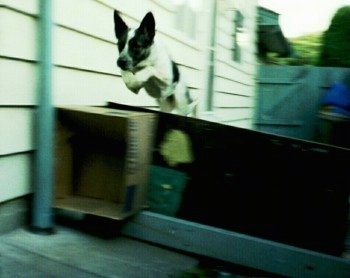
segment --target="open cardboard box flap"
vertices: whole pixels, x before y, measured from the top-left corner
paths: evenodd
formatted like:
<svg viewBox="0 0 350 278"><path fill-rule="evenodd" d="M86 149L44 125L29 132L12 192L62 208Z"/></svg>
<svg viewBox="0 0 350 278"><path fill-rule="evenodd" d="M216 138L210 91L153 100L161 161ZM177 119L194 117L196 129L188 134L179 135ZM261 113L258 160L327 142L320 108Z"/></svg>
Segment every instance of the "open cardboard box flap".
<svg viewBox="0 0 350 278"><path fill-rule="evenodd" d="M57 116L55 148L56 149L54 207L121 220L133 214L144 207L145 203L146 186L147 186L156 115L152 113L148 113L129 111L124 111L103 107L70 106L57 108Z"/></svg>

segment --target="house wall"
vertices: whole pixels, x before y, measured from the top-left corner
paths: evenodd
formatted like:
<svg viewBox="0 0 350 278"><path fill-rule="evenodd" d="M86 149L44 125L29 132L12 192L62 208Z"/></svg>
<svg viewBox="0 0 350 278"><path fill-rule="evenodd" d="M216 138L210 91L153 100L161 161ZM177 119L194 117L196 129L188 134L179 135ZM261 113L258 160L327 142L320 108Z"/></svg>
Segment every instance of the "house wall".
<svg viewBox="0 0 350 278"><path fill-rule="evenodd" d="M251 129L253 121L255 101L255 87L256 63L256 13L257 1L218 1L217 36L214 88L214 109L219 120L227 124ZM235 11L239 11L243 16L243 36L240 37L241 56L240 61L234 61L232 52L233 42L233 34L235 26Z"/></svg>
<svg viewBox="0 0 350 278"><path fill-rule="evenodd" d="M1 39L0 48L0 127L1 131L0 140L0 202L12 199L26 194L31 191L30 184L32 168L32 153L34 146L33 138L34 118L34 104L35 104L37 68L36 59L36 26L37 14L36 1L15 1L0 1L0 35Z"/></svg>
<svg viewBox="0 0 350 278"><path fill-rule="evenodd" d="M200 111L203 111L208 74L208 52L211 12L207 5L211 1L203 0L203 6L197 10L196 25L190 22L186 25L195 28L190 35L177 28L179 22L175 4L168 0L144 0L140 1L106 0L53 0L53 97L54 105L80 104L85 105L102 105L109 101L152 108L157 108L155 101L143 92L136 96L127 89L121 79L119 70L115 65L117 54L114 33L112 12L116 7L130 25L136 25L149 9L155 14L157 25L157 34L165 43L173 58L180 67L192 91L201 95ZM22 196L31 192L32 162L34 147L34 116L37 99L38 63L37 65L39 35L37 31L38 13L38 0L0 0L0 35L1 39L0 50L0 126L1 130L0 143L0 202ZM220 15L226 15L217 23L219 28L215 82L214 110L225 123L251 128L253 105L255 57L255 45L246 46L241 64L228 60L229 45L224 44L230 34L232 20L223 7L224 3L232 7L230 1L224 0L220 2ZM241 8L247 19L247 27L251 33L250 42L254 42L254 24L256 1L252 0L249 4L242 0L236 0L234 4L242 3Z"/></svg>

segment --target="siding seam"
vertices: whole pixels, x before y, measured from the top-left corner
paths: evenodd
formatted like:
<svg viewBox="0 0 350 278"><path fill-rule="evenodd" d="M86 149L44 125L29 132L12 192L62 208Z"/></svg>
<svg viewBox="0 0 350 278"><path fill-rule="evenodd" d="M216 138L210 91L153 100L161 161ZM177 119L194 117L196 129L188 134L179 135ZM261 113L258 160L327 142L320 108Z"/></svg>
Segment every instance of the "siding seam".
<svg viewBox="0 0 350 278"><path fill-rule="evenodd" d="M16 8L13 7L5 4L0 4L0 9L4 9L12 11L18 13L22 14L26 16L32 17L37 19L39 17L38 14L29 13L29 12Z"/></svg>
<svg viewBox="0 0 350 278"><path fill-rule="evenodd" d="M17 156L24 155L30 155L34 154L35 150L34 148L32 149L31 149L24 151L20 151L11 153L7 153L1 154L0 152L0 159L5 158Z"/></svg>

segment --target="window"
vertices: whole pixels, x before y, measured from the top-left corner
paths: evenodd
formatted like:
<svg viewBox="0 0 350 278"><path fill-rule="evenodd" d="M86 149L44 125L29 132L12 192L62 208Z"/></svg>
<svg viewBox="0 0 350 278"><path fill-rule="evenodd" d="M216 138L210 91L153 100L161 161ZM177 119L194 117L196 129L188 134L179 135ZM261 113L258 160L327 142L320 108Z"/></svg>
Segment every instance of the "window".
<svg viewBox="0 0 350 278"><path fill-rule="evenodd" d="M236 10L235 9L234 18L234 23L233 40L232 59L237 62L241 62L241 42L244 37L244 17L240 11Z"/></svg>
<svg viewBox="0 0 350 278"><path fill-rule="evenodd" d="M180 31L187 35L190 38L196 39L197 17L197 13L200 9L202 4L202 0L173 0L173 4L174 3L176 8L175 23L175 28Z"/></svg>

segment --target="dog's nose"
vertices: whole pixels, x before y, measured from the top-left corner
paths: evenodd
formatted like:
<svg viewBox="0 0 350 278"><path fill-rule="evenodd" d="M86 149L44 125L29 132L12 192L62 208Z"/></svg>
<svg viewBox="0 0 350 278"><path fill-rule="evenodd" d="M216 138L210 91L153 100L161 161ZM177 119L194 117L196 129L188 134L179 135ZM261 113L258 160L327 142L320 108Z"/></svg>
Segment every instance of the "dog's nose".
<svg viewBox="0 0 350 278"><path fill-rule="evenodd" d="M128 66L128 62L127 60L123 58L119 58L117 61L117 66L118 66L123 70L127 70Z"/></svg>

